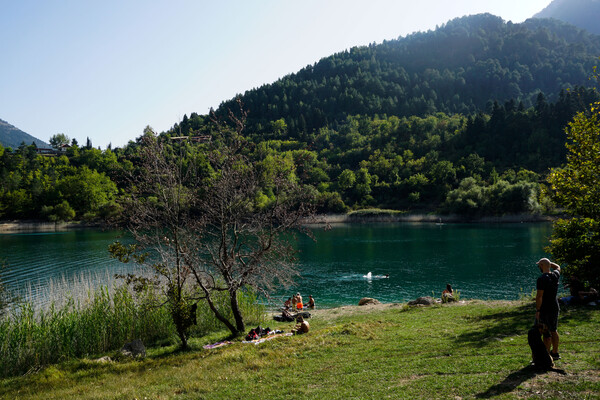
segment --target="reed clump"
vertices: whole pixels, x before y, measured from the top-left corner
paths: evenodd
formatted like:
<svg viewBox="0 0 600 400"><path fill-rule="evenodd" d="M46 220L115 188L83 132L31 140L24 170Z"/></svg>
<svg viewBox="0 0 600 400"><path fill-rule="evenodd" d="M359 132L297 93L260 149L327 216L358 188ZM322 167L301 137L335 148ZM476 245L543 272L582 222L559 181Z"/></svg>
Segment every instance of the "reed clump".
<svg viewBox="0 0 600 400"><path fill-rule="evenodd" d="M176 331L168 308L161 306L164 302L161 293L148 290L142 293L135 293L126 286L114 282L109 285L98 285L84 293L80 291L62 296L58 293L51 293L50 302L41 305L31 302L23 302L13 306L0 319L0 377L7 377L34 372L42 367L70 359L96 356L120 349L125 343L139 338L147 346L176 343ZM221 325L204 302L199 302L197 313L197 323L190 331L190 336L199 336L222 329ZM247 292L241 294L244 313L249 324L264 321L265 308L258 304L255 293ZM224 295L218 302L218 307L226 310L228 306L227 299ZM64 290L63 285L48 285L56 290Z"/></svg>

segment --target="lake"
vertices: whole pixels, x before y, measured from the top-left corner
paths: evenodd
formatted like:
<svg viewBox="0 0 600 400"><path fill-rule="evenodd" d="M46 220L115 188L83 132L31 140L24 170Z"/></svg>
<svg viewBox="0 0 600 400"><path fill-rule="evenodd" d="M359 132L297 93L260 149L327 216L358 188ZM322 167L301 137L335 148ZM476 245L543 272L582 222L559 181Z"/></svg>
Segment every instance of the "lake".
<svg viewBox="0 0 600 400"><path fill-rule="evenodd" d="M460 292L461 298L475 299L516 299L523 293L529 294L534 288L538 272L535 262L545 255L544 249L552 230L551 224L472 224L390 223L386 224L336 224L329 230L315 229L316 242L302 236L298 243L300 276L295 287L272 294L279 302L298 291L306 298L312 293L318 305L327 307L356 304L361 297L372 297L384 302L405 302L420 296L439 296L447 282ZM70 290L84 282L106 282L113 274L126 272L133 268L110 258L107 249L117 236L115 231L78 230L69 232L43 233L0 234L1 256L8 265L1 273L5 284L36 301L43 301L51 283Z"/></svg>

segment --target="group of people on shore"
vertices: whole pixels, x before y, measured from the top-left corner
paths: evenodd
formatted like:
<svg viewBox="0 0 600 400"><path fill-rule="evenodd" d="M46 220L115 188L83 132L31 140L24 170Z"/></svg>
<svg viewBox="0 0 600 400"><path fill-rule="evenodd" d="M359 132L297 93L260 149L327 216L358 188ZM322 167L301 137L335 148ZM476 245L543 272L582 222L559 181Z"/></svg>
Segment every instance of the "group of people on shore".
<svg viewBox="0 0 600 400"><path fill-rule="evenodd" d="M306 308L313 309L315 308L315 301L312 295L309 295L308 303L304 304L303 299L299 292L293 296L288 298L284 303L282 310L282 316L284 320L288 320L292 318L290 311L301 311ZM306 321L302 315L297 315L295 319L297 324L295 326L291 331L294 334L303 334L308 332L310 328L308 321Z"/></svg>
<svg viewBox="0 0 600 400"><path fill-rule="evenodd" d="M311 294L309 298L307 305L303 303L303 299L299 292L293 296L288 298L284 303L283 309L288 311L291 310L295 310L300 311L306 308L315 309L315 301Z"/></svg>

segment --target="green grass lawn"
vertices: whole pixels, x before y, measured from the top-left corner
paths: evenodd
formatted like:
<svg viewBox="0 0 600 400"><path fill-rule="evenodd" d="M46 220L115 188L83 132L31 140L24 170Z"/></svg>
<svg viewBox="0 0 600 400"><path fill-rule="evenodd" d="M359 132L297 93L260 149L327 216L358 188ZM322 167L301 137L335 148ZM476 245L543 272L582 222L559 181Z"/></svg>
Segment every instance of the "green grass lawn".
<svg viewBox="0 0 600 400"><path fill-rule="evenodd" d="M67 362L21 377L0 381L0 398L5 399L297 399L440 399L481 398L600 399L600 311L586 307L563 310L559 322L562 360L557 361L557 371L538 373L529 366L530 356L526 335L533 318L534 306L532 302L472 302L466 305L447 305L413 309L402 305L387 305L376 308L356 308L341 310L317 311L311 321L311 331L306 335L278 338L258 345L238 343L211 350L202 349L202 345L222 339L218 335L191 341L193 350L180 354L172 347L149 349L147 358L141 361L124 360L105 364L90 360ZM289 330L292 324L269 322L269 327Z"/></svg>

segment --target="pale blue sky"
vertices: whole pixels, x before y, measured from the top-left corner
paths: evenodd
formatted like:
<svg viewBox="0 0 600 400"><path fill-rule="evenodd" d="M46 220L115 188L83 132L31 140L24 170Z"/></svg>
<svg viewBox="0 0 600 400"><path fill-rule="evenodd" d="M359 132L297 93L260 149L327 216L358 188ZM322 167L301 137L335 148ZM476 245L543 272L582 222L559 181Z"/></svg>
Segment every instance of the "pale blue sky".
<svg viewBox="0 0 600 400"><path fill-rule="evenodd" d="M46 142L53 134L63 133L83 144L89 136L94 146L122 146L140 135L147 124L159 132L167 129L191 112L202 114L237 94L273 81L331 54L356 46L397 38L414 32L432 29L456 17L488 12L518 24L549 5L550 0L430 0L426 1L384 0L357 1L347 0L258 1L124 0L0 0L0 118Z"/></svg>

